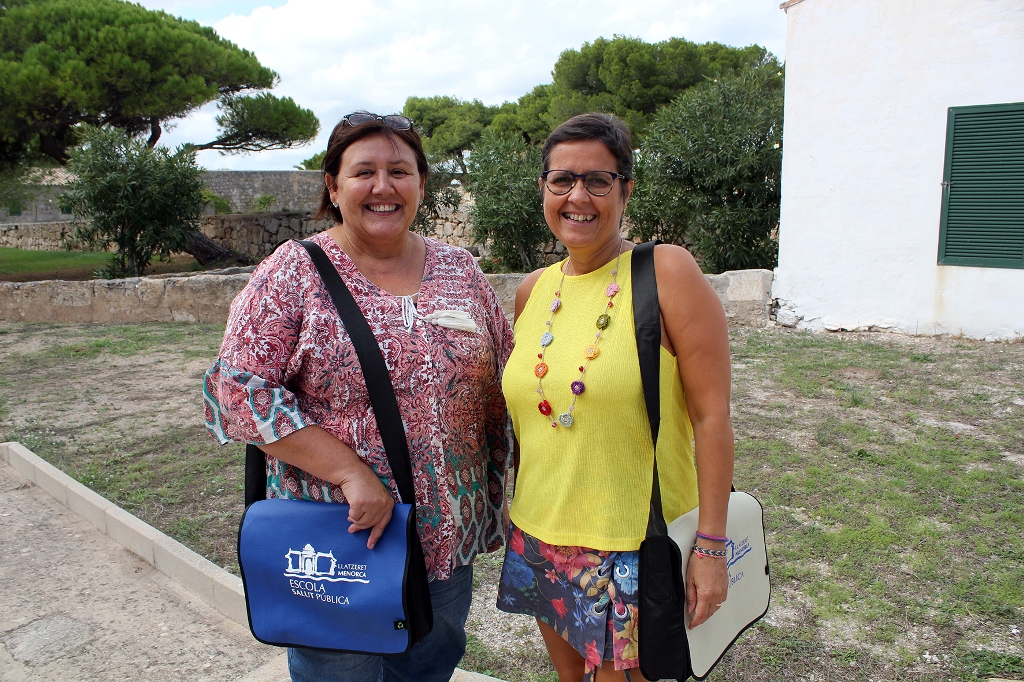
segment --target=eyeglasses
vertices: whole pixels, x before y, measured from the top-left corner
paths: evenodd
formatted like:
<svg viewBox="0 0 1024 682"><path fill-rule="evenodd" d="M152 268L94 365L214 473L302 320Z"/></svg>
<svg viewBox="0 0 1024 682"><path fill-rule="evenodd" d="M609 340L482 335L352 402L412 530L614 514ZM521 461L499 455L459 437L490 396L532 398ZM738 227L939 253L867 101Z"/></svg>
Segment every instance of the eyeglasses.
<svg viewBox="0 0 1024 682"><path fill-rule="evenodd" d="M378 121L391 128L398 130L407 130L413 127L414 121L407 117L399 115L391 115L381 116L376 114L365 112L356 112L343 117L342 121L350 126L354 127L368 123Z"/></svg>
<svg viewBox="0 0 1024 682"><path fill-rule="evenodd" d="M581 174L576 174L566 170L550 170L542 173L542 177L548 190L557 195L564 195L570 192L575 186L578 178L582 178L586 190L593 196L605 196L613 189L615 179L620 178L624 180L629 180L626 176L618 173L605 171L592 171Z"/></svg>

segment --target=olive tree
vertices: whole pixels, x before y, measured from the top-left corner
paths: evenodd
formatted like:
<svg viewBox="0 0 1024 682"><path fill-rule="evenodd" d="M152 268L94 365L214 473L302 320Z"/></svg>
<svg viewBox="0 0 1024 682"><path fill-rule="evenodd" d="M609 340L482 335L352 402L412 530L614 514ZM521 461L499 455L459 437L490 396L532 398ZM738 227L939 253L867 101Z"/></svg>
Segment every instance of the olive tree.
<svg viewBox="0 0 1024 682"><path fill-rule="evenodd" d="M204 186L192 147L184 146L173 153L162 147L154 148L116 128L87 128L82 131L82 144L70 151L68 168L76 176L59 200L62 209L88 221L77 228L75 238L100 248L116 245L117 251L101 274L108 277L141 276L154 257L167 258L171 253L185 250L191 234L195 232L204 206Z"/></svg>
<svg viewBox="0 0 1024 682"><path fill-rule="evenodd" d="M636 188L628 209L634 235L645 239L656 238L689 246L706 272L753 268L773 268L777 263L781 162L782 158L783 72L772 62L712 80L688 90L655 114L636 159Z"/></svg>
<svg viewBox="0 0 1024 682"><path fill-rule="evenodd" d="M541 171L541 148L529 144L519 135L509 135L488 129L473 148L468 161L468 188L474 200L470 218L474 240L480 243L490 243L490 251L502 270L529 271L542 265L541 246L552 238L544 219L542 201L537 182Z"/></svg>

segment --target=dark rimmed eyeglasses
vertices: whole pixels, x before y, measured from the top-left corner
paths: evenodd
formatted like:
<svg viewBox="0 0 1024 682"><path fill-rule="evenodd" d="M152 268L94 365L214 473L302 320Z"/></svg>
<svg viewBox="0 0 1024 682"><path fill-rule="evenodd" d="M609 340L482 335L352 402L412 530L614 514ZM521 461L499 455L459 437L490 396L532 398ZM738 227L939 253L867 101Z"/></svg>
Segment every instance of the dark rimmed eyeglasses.
<svg viewBox="0 0 1024 682"><path fill-rule="evenodd" d="M576 174L566 170L549 170L542 173L542 177L546 188L555 195L564 195L569 193L576 185L577 180L582 178L585 189L593 196L604 196L612 191L616 178L628 180L627 176L618 173L606 171L592 171L581 174Z"/></svg>
<svg viewBox="0 0 1024 682"><path fill-rule="evenodd" d="M414 121L407 117L399 115L391 115L381 116L376 114L365 112L356 112L343 117L342 121L350 126L354 127L368 123L378 121L391 128L398 130L407 130L413 127Z"/></svg>

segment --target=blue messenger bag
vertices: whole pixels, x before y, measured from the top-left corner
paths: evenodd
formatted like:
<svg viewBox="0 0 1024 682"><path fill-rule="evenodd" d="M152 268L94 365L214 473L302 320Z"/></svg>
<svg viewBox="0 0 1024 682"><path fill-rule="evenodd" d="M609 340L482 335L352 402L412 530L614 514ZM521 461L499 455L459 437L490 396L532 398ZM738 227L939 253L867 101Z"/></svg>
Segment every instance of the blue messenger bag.
<svg viewBox="0 0 1024 682"><path fill-rule="evenodd" d="M402 503L395 504L389 524L372 551L366 547L370 529L349 534L349 505L345 504L266 498L266 461L264 452L251 443L246 450L245 491L246 509L239 528L238 557L245 593L250 629L256 639L266 644L376 655L400 655L431 632L433 620L426 569L416 525L415 495L407 442L391 380L377 342L351 294L328 257L316 243L301 241L316 267L351 338L363 372L373 410Z"/></svg>

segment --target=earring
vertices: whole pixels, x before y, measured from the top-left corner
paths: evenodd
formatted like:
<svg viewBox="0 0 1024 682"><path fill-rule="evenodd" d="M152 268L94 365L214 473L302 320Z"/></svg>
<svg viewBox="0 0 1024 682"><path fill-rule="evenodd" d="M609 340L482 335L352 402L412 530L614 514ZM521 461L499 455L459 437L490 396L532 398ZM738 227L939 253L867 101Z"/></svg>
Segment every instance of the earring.
<svg viewBox="0 0 1024 682"><path fill-rule="evenodd" d="M338 203L333 203L332 205L336 208L338 208Z"/></svg>

